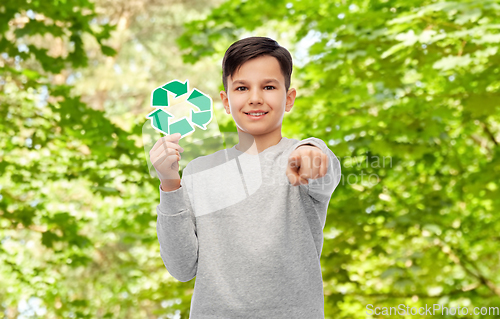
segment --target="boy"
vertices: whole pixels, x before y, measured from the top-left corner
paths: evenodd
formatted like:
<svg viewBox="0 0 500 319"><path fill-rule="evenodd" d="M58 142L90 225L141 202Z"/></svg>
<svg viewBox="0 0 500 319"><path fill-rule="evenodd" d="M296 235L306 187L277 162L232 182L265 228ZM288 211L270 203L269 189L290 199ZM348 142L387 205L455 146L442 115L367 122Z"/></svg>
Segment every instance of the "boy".
<svg viewBox="0 0 500 319"><path fill-rule="evenodd" d="M280 136L284 112L291 112L297 90L289 88L292 69L292 59L289 52L272 39L264 37L249 37L236 42L228 48L222 62L224 90L220 94L226 113L231 114L237 126L239 143L231 148L197 158L187 164L180 180L178 161L183 150L178 144L180 133L166 136L158 140L150 153L152 162L160 178L160 203L157 207L157 230L161 257L169 273L180 281L186 282L196 277L190 312L190 319L253 318L306 318L311 319L324 318L324 298L320 261L327 208L332 194L340 180L341 171L338 159L322 140L312 137L299 141Z"/></svg>

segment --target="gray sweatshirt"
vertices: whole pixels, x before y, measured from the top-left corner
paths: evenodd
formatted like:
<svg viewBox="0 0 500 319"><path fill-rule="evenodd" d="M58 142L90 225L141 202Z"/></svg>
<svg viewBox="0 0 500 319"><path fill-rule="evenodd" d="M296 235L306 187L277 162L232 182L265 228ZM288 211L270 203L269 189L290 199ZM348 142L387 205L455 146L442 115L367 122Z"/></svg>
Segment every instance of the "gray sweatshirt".
<svg viewBox="0 0 500 319"><path fill-rule="evenodd" d="M323 242L323 233L329 201L341 178L340 161L322 140L312 137L300 141L283 137L280 142L255 155L244 153L234 147L218 151L210 155L198 157L187 164L182 174L181 187L173 191L165 192L160 189L160 202L157 208L157 233L160 246L160 254L166 268L173 277L183 282L196 278L191 304L190 319L262 318L311 319L324 318L324 306L323 285L320 261ZM285 175L289 156L299 145L311 144L320 148L329 158L327 175L317 179L309 179L309 184L292 186Z"/></svg>

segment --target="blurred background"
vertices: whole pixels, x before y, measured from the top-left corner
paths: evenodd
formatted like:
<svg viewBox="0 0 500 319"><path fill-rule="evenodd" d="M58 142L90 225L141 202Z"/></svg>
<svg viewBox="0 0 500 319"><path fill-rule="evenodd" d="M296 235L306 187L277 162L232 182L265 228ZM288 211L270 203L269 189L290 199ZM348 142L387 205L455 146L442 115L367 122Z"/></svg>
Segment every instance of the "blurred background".
<svg viewBox="0 0 500 319"><path fill-rule="evenodd" d="M237 132L231 117L224 112L218 92L223 89L221 63L225 50L236 40L250 36L270 36L292 53L294 64L291 87L298 89L293 111L285 114L282 135L300 140L312 136L324 140L341 161L343 177L331 199L325 229L321 262L323 274L326 318L387 318L366 314L368 304L378 307L441 305L468 308L469 316L450 315L441 317L493 318L497 315L472 315L474 307L500 307L500 51L500 1L367 0L275 1L251 0L214 1L102 0L2 0L0 12L0 318L188 318L194 280L182 284L171 277L161 261L156 231L156 207L159 202L159 181L150 175L141 134L150 108L151 90L173 79L189 79L190 85L213 97L216 121L221 132ZM181 143L187 152L195 146Z"/></svg>

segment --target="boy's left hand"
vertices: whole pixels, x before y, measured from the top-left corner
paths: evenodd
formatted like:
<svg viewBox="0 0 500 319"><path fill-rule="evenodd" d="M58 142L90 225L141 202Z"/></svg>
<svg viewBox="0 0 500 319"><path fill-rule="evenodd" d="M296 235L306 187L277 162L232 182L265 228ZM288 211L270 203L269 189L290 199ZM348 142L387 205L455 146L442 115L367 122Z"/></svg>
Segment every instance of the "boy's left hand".
<svg viewBox="0 0 500 319"><path fill-rule="evenodd" d="M327 155L321 151L318 147L309 145L301 145L289 155L286 174L290 182L294 187L303 184L308 184L308 179L315 179L320 178L326 175L329 163Z"/></svg>

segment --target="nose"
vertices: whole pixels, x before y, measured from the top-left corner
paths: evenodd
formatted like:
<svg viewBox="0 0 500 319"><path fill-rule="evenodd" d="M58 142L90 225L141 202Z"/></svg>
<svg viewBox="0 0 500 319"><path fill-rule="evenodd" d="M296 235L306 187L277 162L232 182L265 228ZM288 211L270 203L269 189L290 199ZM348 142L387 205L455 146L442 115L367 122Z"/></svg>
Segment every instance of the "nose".
<svg viewBox="0 0 500 319"><path fill-rule="evenodd" d="M251 94L249 101L250 105L261 104L263 104L263 100L261 95L259 91L260 90L253 90L253 92Z"/></svg>

